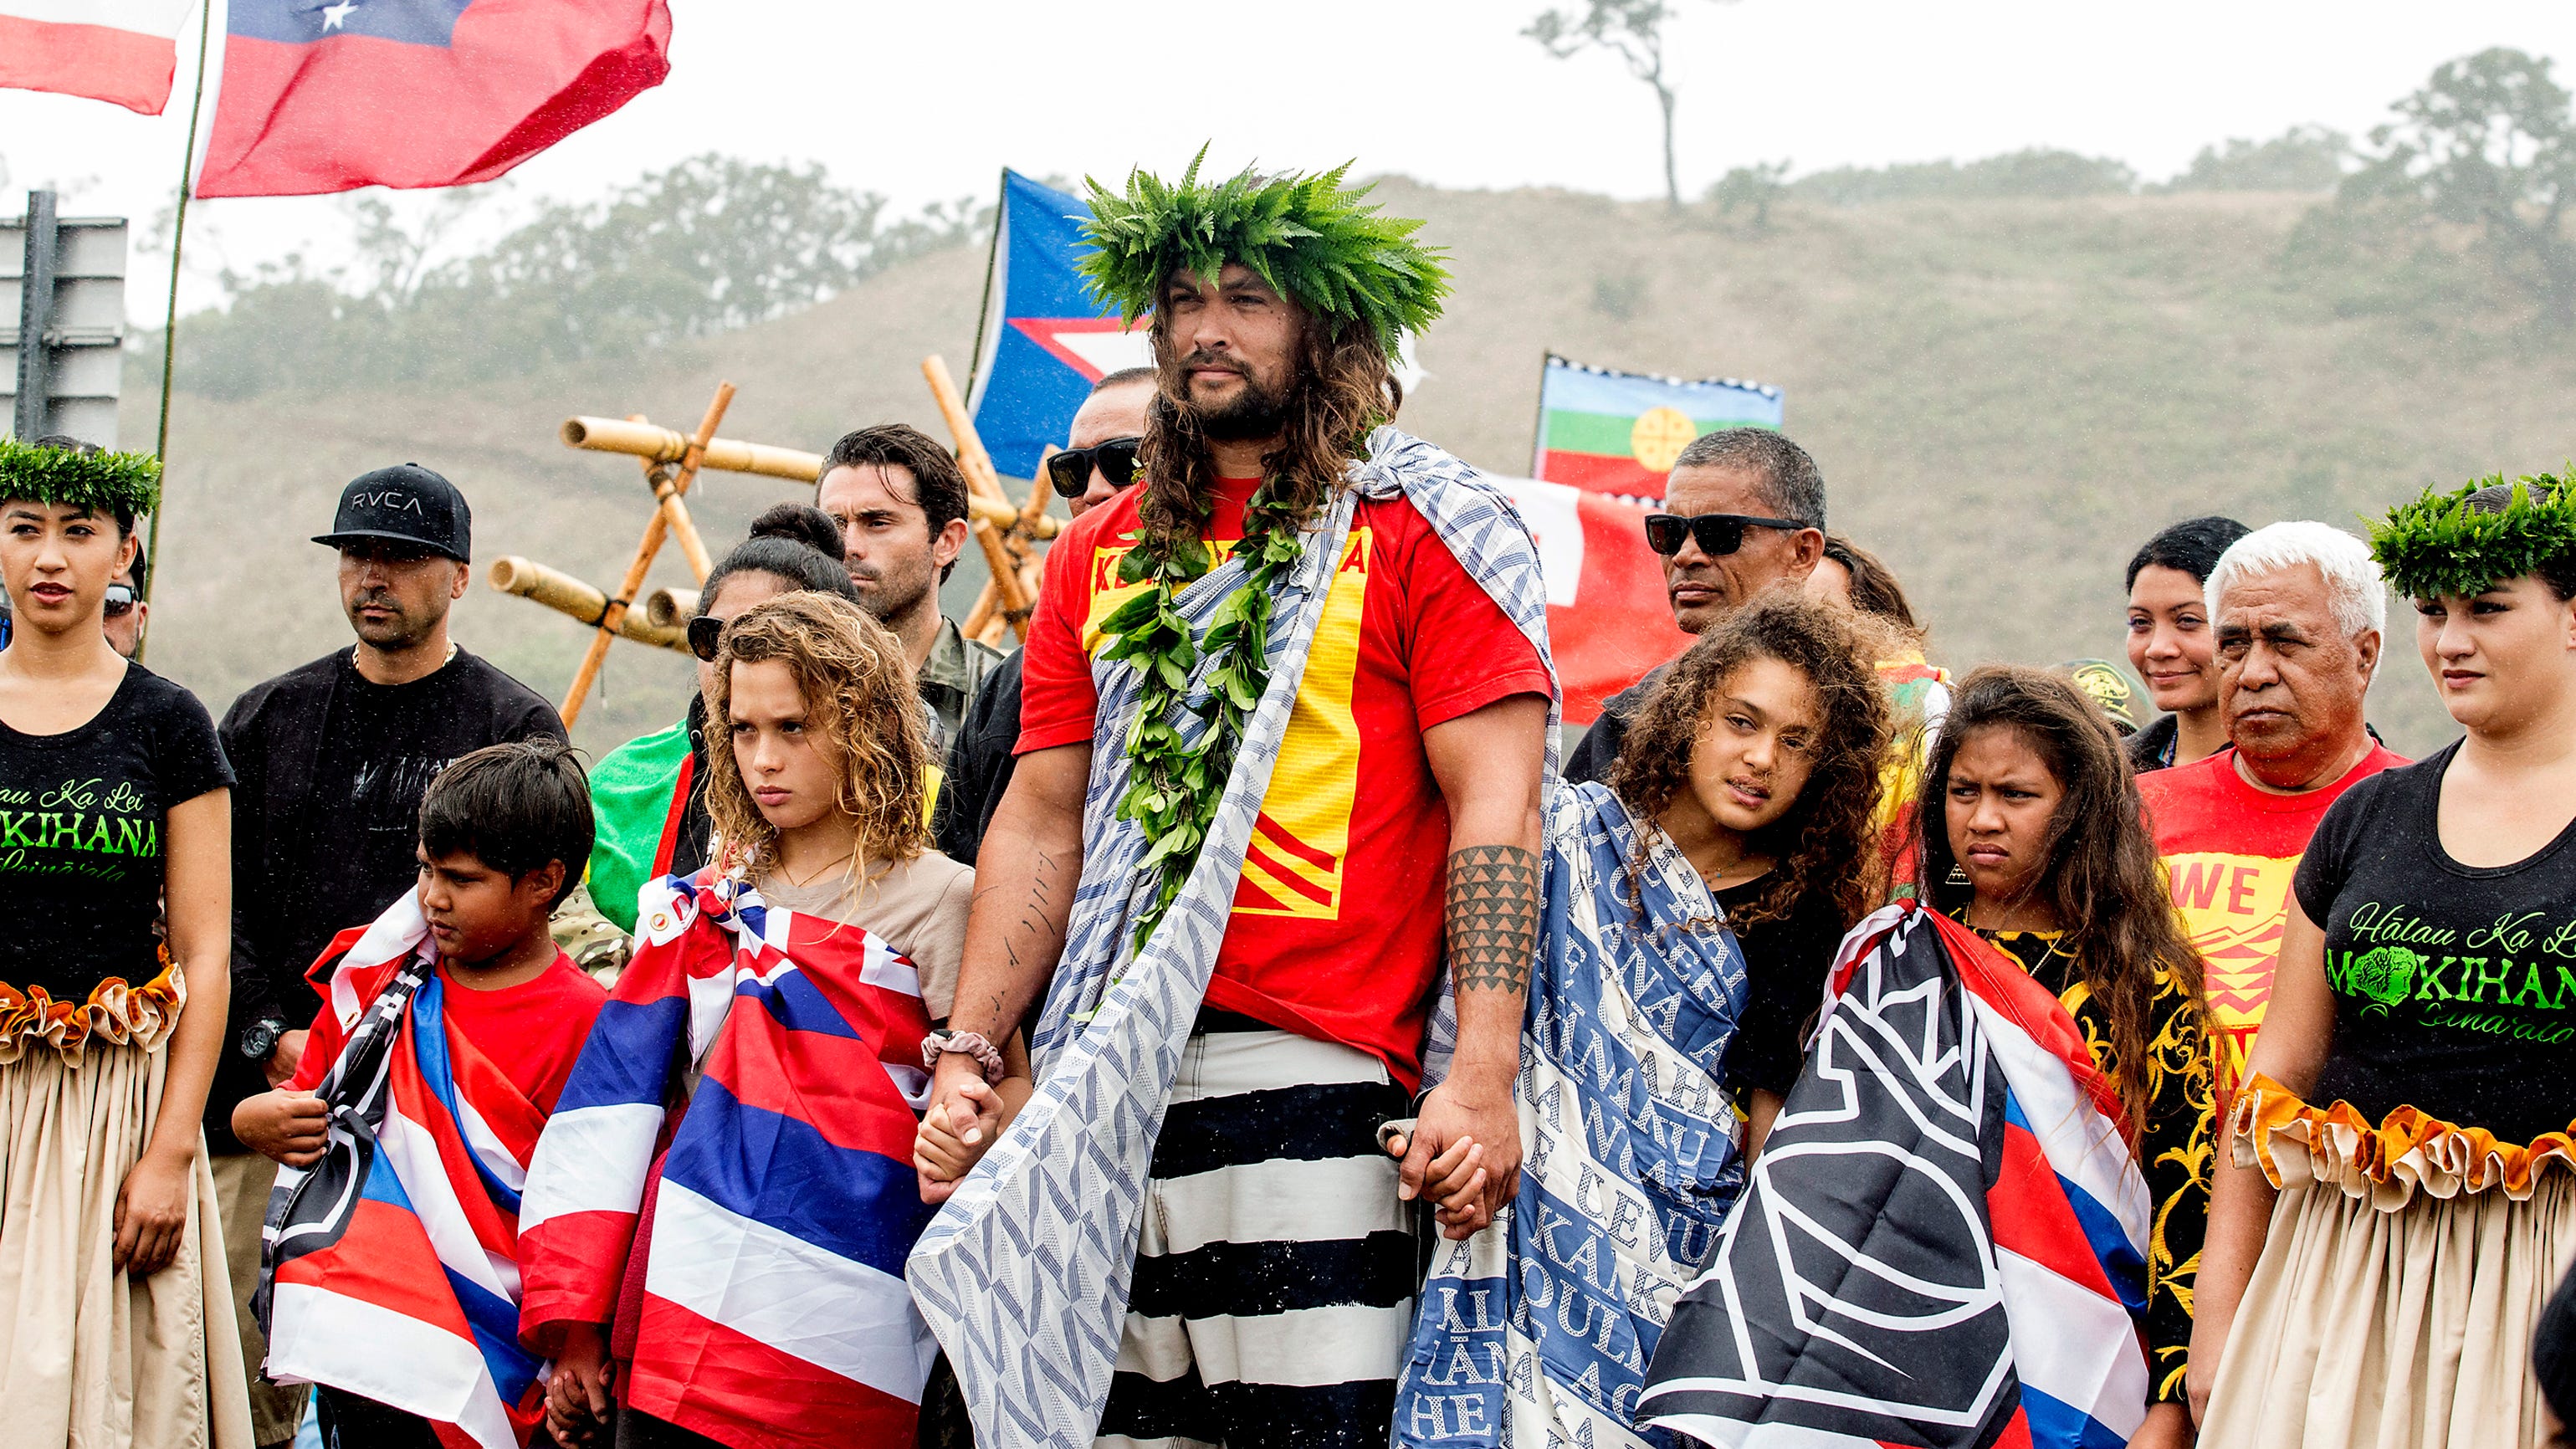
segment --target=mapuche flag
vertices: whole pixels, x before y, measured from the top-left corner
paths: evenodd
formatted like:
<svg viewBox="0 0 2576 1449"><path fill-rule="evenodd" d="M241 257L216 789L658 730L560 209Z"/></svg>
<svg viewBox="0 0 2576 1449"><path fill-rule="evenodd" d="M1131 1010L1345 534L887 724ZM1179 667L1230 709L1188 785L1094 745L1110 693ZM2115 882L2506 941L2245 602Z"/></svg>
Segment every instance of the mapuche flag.
<svg viewBox="0 0 2576 1449"><path fill-rule="evenodd" d="M1783 415L1783 396L1777 387L1730 379L1684 380L1594 368L1550 354L1545 360L1533 468L1536 477L1636 503L1660 506L1668 473L1683 448L1700 434L1743 425L1779 429Z"/></svg>
<svg viewBox="0 0 2576 1449"><path fill-rule="evenodd" d="M602 118L665 77L671 23L665 0L231 0L220 98L195 194L206 197L315 194L379 185L410 189L489 181L582 126Z"/></svg>
<svg viewBox="0 0 2576 1449"><path fill-rule="evenodd" d="M159 114L166 105L175 71L176 39L191 0L0 0L0 87L49 91L109 101L144 114Z"/></svg>

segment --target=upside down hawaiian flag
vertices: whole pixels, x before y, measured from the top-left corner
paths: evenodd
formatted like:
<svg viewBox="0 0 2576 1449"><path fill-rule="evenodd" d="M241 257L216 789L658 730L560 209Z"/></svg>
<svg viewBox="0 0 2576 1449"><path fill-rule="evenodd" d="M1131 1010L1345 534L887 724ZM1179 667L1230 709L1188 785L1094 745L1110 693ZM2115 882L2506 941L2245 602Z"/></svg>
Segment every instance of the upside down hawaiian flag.
<svg viewBox="0 0 2576 1449"><path fill-rule="evenodd" d="M1569 725L1588 725L1598 718L1603 700L1637 682L1648 671L1678 654L1691 640L1673 622L1658 559L1645 542L1642 510L1569 485L1545 480L1497 478L1493 480L1511 494L1538 547L1547 594L1550 640L1561 683L1564 721Z"/></svg>
<svg viewBox="0 0 2576 1449"><path fill-rule="evenodd" d="M175 70L176 38L192 0L0 0L0 87L40 90L106 100L144 114L159 114L166 105Z"/></svg>
<svg viewBox="0 0 2576 1449"><path fill-rule="evenodd" d="M665 0L230 0L220 97L195 194L206 197L314 194L378 185L406 188L451 186L492 179L664 79L671 22Z"/></svg>
<svg viewBox="0 0 2576 1449"><path fill-rule="evenodd" d="M1895 1443L1938 1449L2118 1449L2144 1422L2149 1379L2141 1334L2151 1202L2131 1151L2120 1100L2057 999L1975 935L1909 900L1881 909L1847 936L1830 977L1818 1036L1708 1265L1684 1295L1655 1351L1638 1419L1725 1449L1870 1449Z"/></svg>
<svg viewBox="0 0 2576 1449"><path fill-rule="evenodd" d="M1098 301L1074 266L1085 249L1078 232L1090 215L1085 201L1005 169L975 363L967 400L976 428L1001 476L1033 478L1047 445L1062 445L1075 413L1100 377L1128 367L1151 365L1144 318L1132 330Z"/></svg>
<svg viewBox="0 0 2576 1449"><path fill-rule="evenodd" d="M662 1419L728 1444L830 1449L848 1445L911 1445L935 1345L903 1279L905 1259L928 1220L910 1155L928 1084L918 1049L929 1028L914 964L865 928L768 907L750 885L712 871L649 883L639 898L637 950L602 1011L536 1151L522 1213L523 1332L539 1339L564 1324L612 1322L633 1342L621 1400Z"/></svg>
<svg viewBox="0 0 2576 1449"><path fill-rule="evenodd" d="M327 1384L429 1419L450 1449L520 1449L542 1416L542 1364L518 1345L517 1234L520 1192L545 1116L497 1066L444 1022L443 991L416 896L407 892L363 933L343 933L327 997L349 1033L347 1044L318 1089L333 1115L324 1157L309 1169L281 1168L264 1229L262 1291L255 1304L268 1337L267 1373L279 1381Z"/></svg>
<svg viewBox="0 0 2576 1449"><path fill-rule="evenodd" d="M1784 402L1779 388L1731 379L1687 380L1616 371L1577 363L1550 353L1545 359L1533 467L1536 477L1628 502L1660 506L1667 476L1683 447L1702 433L1743 425L1779 429Z"/></svg>

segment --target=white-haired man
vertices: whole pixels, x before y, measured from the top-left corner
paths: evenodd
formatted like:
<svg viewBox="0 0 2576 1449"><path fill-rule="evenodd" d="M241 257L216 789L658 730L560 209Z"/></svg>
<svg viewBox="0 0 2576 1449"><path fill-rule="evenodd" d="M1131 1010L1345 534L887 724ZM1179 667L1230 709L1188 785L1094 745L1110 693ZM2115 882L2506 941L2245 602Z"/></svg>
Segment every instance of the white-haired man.
<svg viewBox="0 0 2576 1449"><path fill-rule="evenodd" d="M2291 878L2321 817L2342 793L2361 778L2408 761L2375 741L2364 720L2364 698L2382 654L2387 589L2363 541L2323 523L2292 520L2255 530L2233 543L2213 566L2205 586L2220 672L2220 711L2231 746L2188 766L2150 773L2139 779L2175 900L2207 964L2206 987L2214 1024L2242 1071L2268 999Z"/></svg>

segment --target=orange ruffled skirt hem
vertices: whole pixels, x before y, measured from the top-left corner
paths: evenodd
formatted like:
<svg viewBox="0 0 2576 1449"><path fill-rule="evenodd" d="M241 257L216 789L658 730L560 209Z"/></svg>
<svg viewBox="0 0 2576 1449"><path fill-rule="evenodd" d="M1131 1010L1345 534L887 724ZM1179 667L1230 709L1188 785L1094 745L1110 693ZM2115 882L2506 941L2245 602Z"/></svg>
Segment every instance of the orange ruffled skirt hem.
<svg viewBox="0 0 2576 1449"><path fill-rule="evenodd" d="M2546 1424L2528 1362L2532 1326L2576 1250L2576 1169L2576 1155L2565 1133L2518 1145L2402 1107L2374 1126L2344 1102L2318 1109L2259 1075L2231 1103L2228 1137L2238 1166L2259 1166L2281 1192L2257 1268L2234 1323L2200 1437L2201 1444L2286 1449L2430 1449L2454 1445L2499 1449L2539 1449Z"/></svg>
<svg viewBox="0 0 2576 1449"><path fill-rule="evenodd" d="M184 975L163 951L160 973L138 989L119 977L106 978L82 1002L57 1001L41 986L22 989L0 982L0 1065L15 1064L33 1043L48 1045L71 1067L80 1067L92 1036L114 1045L134 1045L147 1052L158 1049L173 1029L186 1000Z"/></svg>

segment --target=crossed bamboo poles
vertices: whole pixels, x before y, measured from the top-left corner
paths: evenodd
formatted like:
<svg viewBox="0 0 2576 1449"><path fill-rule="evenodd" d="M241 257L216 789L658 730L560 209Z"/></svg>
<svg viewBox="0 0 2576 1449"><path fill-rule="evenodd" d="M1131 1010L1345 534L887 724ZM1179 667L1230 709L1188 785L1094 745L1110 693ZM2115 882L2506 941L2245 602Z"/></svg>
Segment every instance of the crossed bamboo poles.
<svg viewBox="0 0 2576 1449"><path fill-rule="evenodd" d="M615 595L518 555L497 559L486 573L493 588L537 601L593 627L588 647L559 711L567 728L576 723L615 637L686 652L685 622L696 610L695 591L655 590L638 603L646 577L664 542L675 538L701 586L713 567L684 498L703 468L815 484L823 461L815 454L716 436L736 389L721 381L697 430L688 436L653 424L641 414L619 420L579 415L564 422L558 434L567 447L637 456L655 508ZM1042 544L1056 535L1061 524L1046 512L1048 489L1042 467L1025 503L1012 503L969 417L944 359L932 354L920 367L950 433L969 488L969 529L980 545L991 575L960 629L970 638L997 645L1005 635L1023 639L1041 581Z"/></svg>

